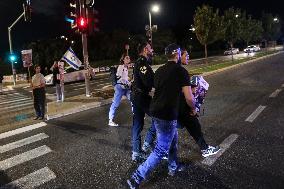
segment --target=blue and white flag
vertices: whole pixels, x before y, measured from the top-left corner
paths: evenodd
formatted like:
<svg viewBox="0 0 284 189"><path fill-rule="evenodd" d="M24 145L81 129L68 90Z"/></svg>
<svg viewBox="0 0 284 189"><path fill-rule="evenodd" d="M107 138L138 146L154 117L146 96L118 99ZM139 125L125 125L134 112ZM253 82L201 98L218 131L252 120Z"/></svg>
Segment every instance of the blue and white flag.
<svg viewBox="0 0 284 189"><path fill-rule="evenodd" d="M63 60L67 63L72 67L77 70L79 70L79 68L82 64L82 63L79 59L75 54L71 47L66 51L66 52L62 58L61 60Z"/></svg>

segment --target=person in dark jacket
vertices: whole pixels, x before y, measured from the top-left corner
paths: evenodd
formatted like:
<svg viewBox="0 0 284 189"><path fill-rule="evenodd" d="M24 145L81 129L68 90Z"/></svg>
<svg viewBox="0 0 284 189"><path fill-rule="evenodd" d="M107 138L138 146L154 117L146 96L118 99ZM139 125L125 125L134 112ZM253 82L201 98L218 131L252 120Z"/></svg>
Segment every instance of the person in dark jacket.
<svg viewBox="0 0 284 189"><path fill-rule="evenodd" d="M153 87L154 73L149 63L149 58L152 53L152 49L149 43L145 42L138 45L138 49L139 57L136 62L134 66L133 73L133 78L134 80L131 89L131 99L133 107L133 114L132 137L132 160L138 162L146 158L145 157L141 148L141 133L143 129L144 123L144 118L146 114L150 116L149 109L150 103L152 98L149 93L150 93ZM145 137L151 136L153 135L151 133ZM150 133L153 127L151 125L150 129Z"/></svg>

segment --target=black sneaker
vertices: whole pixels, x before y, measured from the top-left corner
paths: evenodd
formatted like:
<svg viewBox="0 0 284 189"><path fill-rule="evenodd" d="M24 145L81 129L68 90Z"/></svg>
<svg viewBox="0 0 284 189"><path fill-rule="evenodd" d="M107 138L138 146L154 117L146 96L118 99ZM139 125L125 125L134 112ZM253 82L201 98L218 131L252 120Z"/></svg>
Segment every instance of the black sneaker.
<svg viewBox="0 0 284 189"><path fill-rule="evenodd" d="M139 184L132 178L130 179L129 180L128 178L127 183L130 189L139 189Z"/></svg>
<svg viewBox="0 0 284 189"><path fill-rule="evenodd" d="M176 176L174 175L178 172L181 172L185 170L186 169L185 165L181 164L179 164L177 168L178 169L172 170L170 169L168 173L168 175L172 176Z"/></svg>

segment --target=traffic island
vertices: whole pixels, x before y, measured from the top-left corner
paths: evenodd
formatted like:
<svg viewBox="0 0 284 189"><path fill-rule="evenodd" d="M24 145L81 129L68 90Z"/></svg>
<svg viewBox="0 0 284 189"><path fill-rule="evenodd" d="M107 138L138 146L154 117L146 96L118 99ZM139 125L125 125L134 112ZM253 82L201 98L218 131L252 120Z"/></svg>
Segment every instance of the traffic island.
<svg viewBox="0 0 284 189"><path fill-rule="evenodd" d="M103 90L92 93L91 97L87 97L84 95L80 95L68 98L63 101L65 102L51 102L47 103L47 112L46 119L49 120L76 113L94 108L109 104L112 102L113 93L114 93L113 87L111 87Z"/></svg>

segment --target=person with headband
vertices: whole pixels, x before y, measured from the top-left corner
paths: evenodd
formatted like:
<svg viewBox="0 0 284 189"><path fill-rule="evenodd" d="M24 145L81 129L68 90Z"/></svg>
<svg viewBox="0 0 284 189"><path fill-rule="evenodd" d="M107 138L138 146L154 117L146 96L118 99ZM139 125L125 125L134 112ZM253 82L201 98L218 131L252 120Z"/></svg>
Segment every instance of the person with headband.
<svg viewBox="0 0 284 189"><path fill-rule="evenodd" d="M182 67L177 64L180 61L181 55L180 47L175 44L169 44L165 50L168 61L165 65L159 67L155 73L154 80L154 85L155 91L153 99L150 106L150 111L156 131L157 143L154 149L145 162L143 162L127 181L129 188L138 188L142 181L144 181L151 171L158 166L164 156L168 155L168 175L174 176L176 172L185 170L185 167L177 162L177 145L178 135L177 130L178 108L181 91L183 92L187 103L193 110L191 114L196 115L194 101L189 83L190 81L188 73L185 68Z"/></svg>

